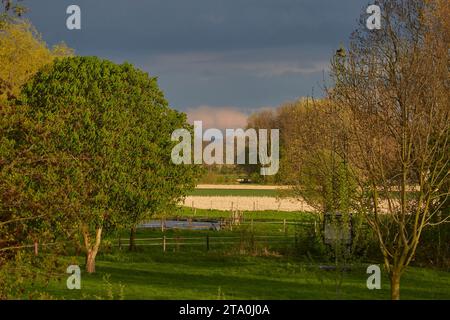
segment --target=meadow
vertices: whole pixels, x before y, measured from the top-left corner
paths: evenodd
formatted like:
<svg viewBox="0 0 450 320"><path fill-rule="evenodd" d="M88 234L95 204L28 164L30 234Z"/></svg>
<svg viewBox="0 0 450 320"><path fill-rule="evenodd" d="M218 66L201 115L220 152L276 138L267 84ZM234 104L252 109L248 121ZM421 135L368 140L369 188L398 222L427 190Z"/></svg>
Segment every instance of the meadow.
<svg viewBox="0 0 450 320"><path fill-rule="evenodd" d="M159 229L137 229L137 251L128 251L128 233L124 231L110 236L105 240L97 260L97 272L91 275L82 271L82 290L67 290L65 280L67 275L61 274L61 281L52 281L46 288L40 288L52 297L61 299L253 299L390 299L388 273L382 272L382 290L368 290L366 286L367 275L366 270L369 265L378 263L371 260L350 260L342 270L324 269L320 266L333 266L334 262L326 257L315 255L311 248L297 242L302 240L302 230L312 230L315 218L311 213L275 212L245 212L243 221L240 225L218 231L206 230L172 229L163 231ZM402 281L402 299L450 299L450 273L444 270L416 267L408 269ZM177 214L196 219L223 219L229 217L229 212L220 211L198 210L195 218L191 209L183 208ZM83 265L83 256L65 257L68 263ZM162 238L167 239L164 252ZM284 220L288 221L284 229ZM121 247L117 247L120 239Z"/></svg>
<svg viewBox="0 0 450 320"><path fill-rule="evenodd" d="M358 265L343 274L341 285L336 283L341 280L336 276L336 272L320 270L317 264L307 262L288 257L270 256L248 256L218 252L208 252L190 248L175 252L171 251L164 253L159 249L146 249L131 253L126 251L104 254L99 257L97 264L97 272L91 276L82 272L82 289L71 291L66 288L65 281L53 282L44 290L55 298L75 299L213 299L325 299L390 299L389 279L383 274L381 290L367 290L366 285L366 265ZM448 272L419 268L410 268L404 276L402 286L402 299L450 299L450 276Z"/></svg>

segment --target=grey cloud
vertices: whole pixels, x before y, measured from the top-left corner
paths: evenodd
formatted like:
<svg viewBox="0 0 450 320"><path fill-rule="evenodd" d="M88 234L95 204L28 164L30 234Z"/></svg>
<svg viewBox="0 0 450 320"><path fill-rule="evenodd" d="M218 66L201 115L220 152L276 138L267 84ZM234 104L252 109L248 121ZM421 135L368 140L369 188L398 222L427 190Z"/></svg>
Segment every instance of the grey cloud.
<svg viewBox="0 0 450 320"><path fill-rule="evenodd" d="M324 72L326 72L329 59L341 42L345 42L353 28L366 1L356 0L172 0L24 0L31 8L29 17L50 44L64 41L82 55L97 55L118 62L128 61L158 77L160 83L172 106L184 110L201 105L219 106L228 105L243 109L277 104L306 95L319 94ZM82 9L82 31L69 31L65 28L66 6L76 3Z"/></svg>
<svg viewBox="0 0 450 320"><path fill-rule="evenodd" d="M94 50L100 48L111 50L124 50L162 52L170 51L223 50L250 48L259 48L306 44L324 44L332 42L351 31L364 2L357 0L336 1L298 0L169 0L130 1L116 0L81 0L75 1L82 8L83 18L83 31L76 33L65 30L65 8L74 1L60 0L42 0L36 1L28 0L31 9L30 16L36 23L48 38L68 38L68 42L77 42L84 49Z"/></svg>

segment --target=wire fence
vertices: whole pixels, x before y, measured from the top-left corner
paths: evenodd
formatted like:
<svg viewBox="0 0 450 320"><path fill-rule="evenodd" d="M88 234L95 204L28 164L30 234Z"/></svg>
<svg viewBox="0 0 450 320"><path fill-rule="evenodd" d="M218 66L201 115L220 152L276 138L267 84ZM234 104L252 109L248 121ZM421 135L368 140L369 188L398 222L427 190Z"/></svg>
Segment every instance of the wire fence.
<svg viewBox="0 0 450 320"><path fill-rule="evenodd" d="M145 222L140 225L140 229L159 229L163 232L161 236L149 237L138 237L134 239L133 245L137 247L161 247L164 252L169 248L190 247L188 246L203 248L207 250L229 246L242 246L249 245L253 247L259 246L281 247L296 246L298 238L292 227L317 228L317 222L310 222L290 220L277 220L263 219L259 220L249 219L245 220L225 219L214 220L208 219L176 218L178 219L165 219L149 221ZM0 253L13 250L32 249L36 255L44 248L67 244L72 242L65 241L50 243L43 243L38 241L29 244L0 248ZM119 236L118 238L108 239L113 247L123 247L130 246L130 238ZM176 236L163 235L168 230L177 230L208 231L207 233L187 234ZM280 227L269 232L274 233L279 233L279 235L274 234L264 235L258 234L264 227L270 225ZM232 231L234 235L223 235L220 231Z"/></svg>
<svg viewBox="0 0 450 320"><path fill-rule="evenodd" d="M313 226L316 230L319 222L315 221L305 221L289 220L285 219L281 220L267 219L247 219L223 218L215 220L211 219L175 218L173 219L164 219L147 221L142 223L139 227L143 229L155 229L160 228L162 231L170 229L205 230L213 230L217 231L222 230L233 230L233 227L246 226L254 227L264 225L283 225L283 230L287 230L288 226L296 225L297 226L309 227Z"/></svg>
<svg viewBox="0 0 450 320"><path fill-rule="evenodd" d="M206 250L210 250L213 248L223 248L226 246L248 246L255 247L259 246L274 247L290 247L296 245L298 238L296 228L314 228L315 232L319 225L314 221L309 222L292 220L259 220L249 219L244 221L232 219L222 219L218 220L185 218L183 219L165 219L148 221L140 225L140 229L160 229L162 234L154 237L135 238L131 244L137 247L160 247L164 251L173 247L177 248L190 246L195 247L202 247ZM172 233L164 235L167 230L181 230L204 231L209 230L208 234L200 233L199 235L193 234L186 234L174 237ZM114 241L114 247L130 246L130 238L119 238ZM217 231L235 231L237 235L223 235ZM269 225L273 227L270 234L263 235L259 234L268 228Z"/></svg>
<svg viewBox="0 0 450 320"><path fill-rule="evenodd" d="M201 237L195 236L165 237L167 236L146 238L138 238L133 241L135 241L134 245L138 247L161 247L164 252L169 248L172 247L178 248L182 246L191 246L204 247L205 250L210 250L214 248L222 248L225 246L241 246L247 244L254 246L261 245L266 245L270 246L279 245L288 246L295 245L296 235L268 236L253 235L239 236L211 236L208 234ZM121 247L130 245L130 240L121 238L116 242L115 246Z"/></svg>

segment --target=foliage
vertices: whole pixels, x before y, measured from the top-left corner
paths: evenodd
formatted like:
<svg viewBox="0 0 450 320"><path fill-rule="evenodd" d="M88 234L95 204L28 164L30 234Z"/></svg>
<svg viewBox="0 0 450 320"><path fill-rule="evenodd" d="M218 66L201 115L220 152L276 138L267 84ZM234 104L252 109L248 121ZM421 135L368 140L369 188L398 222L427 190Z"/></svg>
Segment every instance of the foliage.
<svg viewBox="0 0 450 320"><path fill-rule="evenodd" d="M352 203L356 188L356 182L347 164L337 155L329 151L311 151L311 153L304 156L304 160L300 174L300 180L294 188L296 194L305 199L309 204L318 208L323 212L341 212L348 213L352 212Z"/></svg>
<svg viewBox="0 0 450 320"><path fill-rule="evenodd" d="M356 183L353 170L348 160L348 143L347 133L348 121L345 113L330 101L325 99L319 100L302 99L295 102L287 103L281 106L274 112L263 111L252 115L249 120L249 127L267 126L280 128L281 140L281 160L280 173L276 176L277 181L293 186L294 193L297 197L305 199L308 203L319 211L334 212L351 212Z"/></svg>
<svg viewBox="0 0 450 320"><path fill-rule="evenodd" d="M0 59L1 63L0 70L0 100L13 99L19 95L22 86L40 69L45 66L50 64L55 58L60 57L69 56L73 54L72 50L63 44L56 45L51 49L49 49L37 31L28 21L15 18L0 18Z"/></svg>
<svg viewBox="0 0 450 320"><path fill-rule="evenodd" d="M39 246L43 243L53 243L58 240L70 238L70 232L64 222L63 200L59 195L59 182L51 169L46 170L39 166L42 156L32 148L49 134L48 130L30 119L28 115L30 108L25 105L17 105L14 100L20 92L20 87L41 68L51 63L55 58L72 54L70 50L62 44L49 50L36 31L29 22L9 16L0 16L0 188L0 276L1 298L17 295L24 281L45 282L45 274L51 274L55 268L53 262L56 257L48 252L46 261L33 256L32 249L24 249L24 247L33 247L35 243ZM33 274L32 269L36 264L41 265L43 272L42 276ZM15 278L23 280L19 281L8 281ZM58 249L54 245L52 251Z"/></svg>
<svg viewBox="0 0 450 320"><path fill-rule="evenodd" d="M53 297L46 291L47 285L52 281L65 279L65 269L60 258L56 255L52 253L45 253L38 256L32 255L30 251L22 250L17 252L12 259L0 261L0 300L13 299L27 299L31 300L42 299L52 299Z"/></svg>
<svg viewBox="0 0 450 320"><path fill-rule="evenodd" d="M56 177L52 168L45 168L39 165L42 160L41 155L33 150L34 146L47 137L48 131L35 122L31 121L27 116L30 109L26 106L4 105L0 103L0 266L15 260L19 251L24 246L32 246L36 243L50 243L70 237L70 230L67 226L65 213L62 209L64 205L64 199L61 195L60 188L60 180Z"/></svg>
<svg viewBox="0 0 450 320"><path fill-rule="evenodd" d="M50 131L47 138L37 142L34 148L38 153L46 155L46 160L40 164L45 168L52 169L59 180L60 193L67 203L64 209L74 227L79 228L82 233L88 261L94 271L95 258L100 244L102 233L119 225L135 224L147 214L162 210L175 203L183 196L184 190L193 186L194 170L187 166L174 166L170 160L170 150L174 144L170 140L171 131L186 125L185 116L168 108L167 103L154 78L128 64L119 65L93 57L60 58L50 67L43 69L23 89L21 102L30 106L29 119Z"/></svg>

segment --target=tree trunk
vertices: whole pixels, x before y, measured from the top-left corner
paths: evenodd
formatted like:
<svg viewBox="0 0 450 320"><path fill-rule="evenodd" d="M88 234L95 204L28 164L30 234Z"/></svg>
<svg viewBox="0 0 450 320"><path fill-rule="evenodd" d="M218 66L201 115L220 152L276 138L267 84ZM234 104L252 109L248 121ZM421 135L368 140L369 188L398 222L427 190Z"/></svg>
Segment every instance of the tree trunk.
<svg viewBox="0 0 450 320"><path fill-rule="evenodd" d="M135 242L136 234L136 226L133 226L130 231L129 247L129 251L134 251L136 248L136 240Z"/></svg>
<svg viewBox="0 0 450 320"><path fill-rule="evenodd" d="M401 277L400 273L396 272L392 272L391 276L390 274L391 288L391 299L394 300L400 300L400 281Z"/></svg>
<svg viewBox="0 0 450 320"><path fill-rule="evenodd" d="M95 263L96 253L94 252L95 251L89 250L86 256L86 271L89 273L95 273Z"/></svg>
<svg viewBox="0 0 450 320"><path fill-rule="evenodd" d="M100 246L101 240L102 231L102 227L97 228L96 232L95 241L94 243L91 243L90 238L89 230L87 227L83 227L83 236L85 245L86 255L86 271L89 273L94 273L95 271L95 263L97 254Z"/></svg>

